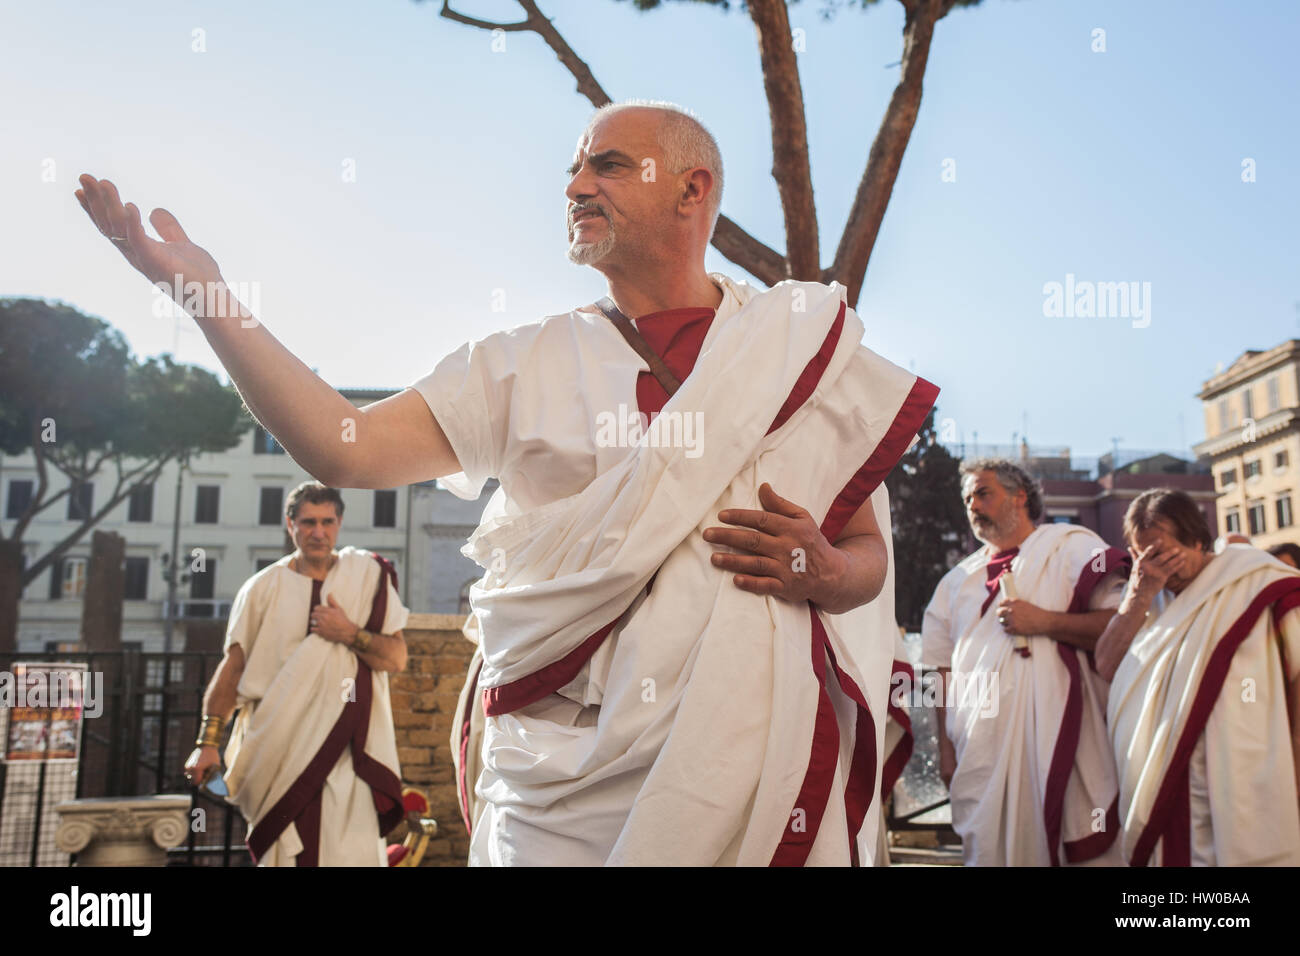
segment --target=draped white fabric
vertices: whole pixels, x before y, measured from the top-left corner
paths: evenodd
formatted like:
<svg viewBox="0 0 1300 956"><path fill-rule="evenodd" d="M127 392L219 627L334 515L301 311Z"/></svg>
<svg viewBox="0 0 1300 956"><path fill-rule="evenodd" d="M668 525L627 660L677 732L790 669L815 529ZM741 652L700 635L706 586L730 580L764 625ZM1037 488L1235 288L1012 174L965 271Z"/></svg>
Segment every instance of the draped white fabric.
<svg viewBox="0 0 1300 956"><path fill-rule="evenodd" d="M820 519L888 431L917 379L861 346L862 322L845 307L842 332L814 394L777 431L765 434L811 358L818 353L844 303L841 287L787 282L763 294L715 275L738 308L718 312L693 371L639 445L594 464L594 478L571 495L528 510L499 500L465 548L488 572L470 593L481 628L482 686L503 691L560 660L614 619L620 621L587 666L558 693L487 720L478 793L485 805L472 841L471 862L486 864L768 864L790 820L809 760L819 689L812 665L809 607L742 592L709 560L714 548L700 536L724 507L759 508L757 489L765 481ZM894 631L891 586L870 606L823 619L836 659L870 701L880 753ZM573 312L568 335L562 317L548 319L549 333L519 331L519 342L544 333L562 354L551 367L572 368L588 419L629 399L632 381L585 360L585 350L617 333ZM854 745L855 709L827 674L840 725L840 768L808 862L849 863L844 783ZM674 414L700 416L703 454L656 442L654 428ZM561 459L579 440L530 425L534 452ZM435 413L464 393L463 385L440 390L437 372L420 387ZM858 836L865 863L874 854L878 800ZM513 405L543 408L542 385L530 396L513 377ZM479 363L500 375L518 376L505 359L489 353ZM503 473L503 499L536 483ZM883 486L872 499L888 541L888 511ZM644 366L624 344L619 358L634 372ZM454 447L473 447L473 437L448 435ZM582 464L561 460L558 470L580 472ZM532 345L528 361L552 361Z"/></svg>
<svg viewBox="0 0 1300 956"><path fill-rule="evenodd" d="M1030 657L1020 656L992 610L1001 597L995 597L988 612L979 615L987 595L985 569L990 556L988 547L965 559L950 575L941 597L950 601L946 615L954 628L950 679L959 690L954 705L946 710L946 730L953 743L958 763L950 787L953 826L962 839L966 865L1049 865L1051 861L1044 813L1050 771L1069 695L1070 675L1053 639L1042 636L1029 638ZM1061 842L1073 842L1094 834L1114 800L1118 787L1104 723L1107 686L1090 666L1083 651L1071 650L1077 661L1083 702L1078 744L1066 786L1057 860L1067 862ZM1022 544L1011 565L1019 598L1051 611L1066 612L1082 573L1105 555L1108 545L1094 533L1077 525L1047 524L1037 527ZM1111 571L1093 592L1089 608L1117 607L1123 588ZM1118 853L1113 842L1109 851L1091 863L1116 863ZM931 653L944 642L931 637Z"/></svg>
<svg viewBox="0 0 1300 956"><path fill-rule="evenodd" d="M348 647L306 632L312 591L312 578L290 570L289 555L247 580L232 605L226 645L239 643L247 663L237 690L239 710L225 754L230 798L256 830L257 823L281 798L320 749L350 696L355 700L356 656ZM346 747L326 780L322 798L320 865L386 865L384 842L380 837L371 788L354 773L350 751ZM322 605L332 594L352 622L365 625L380 578L381 568L369 551L345 546L321 586ZM374 671L371 680L373 692L365 752L400 777L387 674ZM292 822L259 863L292 866L303 845ZM382 632L391 634L403 628L409 615L389 581L382 582L389 592Z"/></svg>
<svg viewBox="0 0 1300 956"><path fill-rule="evenodd" d="M1235 653L1190 763L1191 859L1192 865L1300 865L1300 812L1286 684L1295 680L1300 664L1300 620L1293 611L1278 621L1266 609ZM1229 545L1177 597L1166 592L1131 645L1112 681L1108 721L1120 775L1122 836L1125 859L1131 859L1183 733L1210 660L1221 639L1263 589L1276 582L1300 577L1300 573L1250 545ZM1158 845L1149 863L1159 865L1162 847Z"/></svg>

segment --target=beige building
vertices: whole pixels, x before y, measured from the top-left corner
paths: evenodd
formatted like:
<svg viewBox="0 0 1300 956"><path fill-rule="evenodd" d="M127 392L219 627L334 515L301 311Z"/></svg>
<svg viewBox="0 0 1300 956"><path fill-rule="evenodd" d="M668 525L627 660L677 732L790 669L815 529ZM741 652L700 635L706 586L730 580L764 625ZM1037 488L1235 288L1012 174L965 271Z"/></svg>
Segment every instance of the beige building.
<svg viewBox="0 0 1300 956"><path fill-rule="evenodd" d="M1218 500L1218 534L1237 532L1249 535L1253 543L1264 548L1284 542L1300 543L1294 513L1300 494L1300 379L1300 339L1291 339L1267 351L1247 350L1226 369L1206 381L1199 395L1204 407L1206 439L1194 447L1197 453L1211 461Z"/></svg>
<svg viewBox="0 0 1300 956"><path fill-rule="evenodd" d="M173 650L186 648L188 635L201 633L204 649L219 645L233 597L247 578L286 553L284 502L292 488L310 477L266 431L255 426L229 451L196 456L177 484L177 465L168 463L155 483L117 505L94 529L115 532L126 538L122 638L148 652L164 650L167 585L163 575L176 524L185 573L172 615L176 628ZM460 612L468 586L482 572L458 551L477 523L486 500L464 502L430 481L388 490L343 489L345 510L339 544L367 548L394 562L403 602L415 612ZM24 589L19 606L18 651L36 651L77 645L92 541L89 532ZM112 475L103 475L35 517L24 535L23 561L30 565L78 526L83 513L92 513L112 490ZM0 457L0 529L8 534L29 503L38 479L32 454ZM394 394L394 389L341 389L341 393L359 407ZM68 482L54 471L52 493L61 490Z"/></svg>

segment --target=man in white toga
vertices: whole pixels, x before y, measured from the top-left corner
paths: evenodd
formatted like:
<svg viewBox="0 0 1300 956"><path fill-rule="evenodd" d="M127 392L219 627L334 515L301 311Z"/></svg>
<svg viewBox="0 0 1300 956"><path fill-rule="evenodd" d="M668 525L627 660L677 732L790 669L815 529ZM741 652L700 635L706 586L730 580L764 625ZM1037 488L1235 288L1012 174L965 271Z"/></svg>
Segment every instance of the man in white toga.
<svg viewBox="0 0 1300 956"><path fill-rule="evenodd" d="M1130 559L1085 527L1043 522L1043 501L1036 481L1018 465L1005 459L980 459L962 463L962 494L973 531L985 546L961 561L940 582L925 616L922 657L925 668L946 673L944 705L938 716L941 775L950 788L953 827L962 838L965 865L1118 864L1118 785L1105 727L1106 683L1097 673L1091 652L1120 600Z"/></svg>
<svg viewBox="0 0 1300 956"><path fill-rule="evenodd" d="M473 497L490 476L501 482L466 550L486 571L471 593L482 653L472 697L486 714L476 791L482 806L472 833L471 862L486 864L870 864L876 851L884 721L894 637L892 594L883 594L889 514L881 480L910 445L938 390L861 346L863 328L838 285L786 281L766 293L704 269L704 255L720 210L723 170L716 143L702 125L676 106L622 105L599 110L579 139L565 193L571 261L596 267L608 280L609 299L472 343L446 357L412 387L360 411L353 443L339 442L339 421L359 413L255 323L203 313L197 320L254 414L307 470L333 485L380 489L441 476L456 494ZM216 263L161 209L150 216L164 242L146 237L135 206L121 204L112 184L86 176L79 197L96 223L149 279L171 281L175 272L224 290Z"/></svg>
<svg viewBox="0 0 1300 956"><path fill-rule="evenodd" d="M224 657L206 690L201 734L185 767L187 778L199 783L219 767L217 746L233 710L239 708L226 752L225 782L230 798L251 825L246 843L256 863L269 866L386 866L384 836L404 815L387 673L404 669L407 655L402 630L409 614L397 596L392 565L371 552L349 547L335 549L345 505L338 490L310 480L293 489L286 502L286 525L296 550L256 574L242 585L231 607Z"/></svg>

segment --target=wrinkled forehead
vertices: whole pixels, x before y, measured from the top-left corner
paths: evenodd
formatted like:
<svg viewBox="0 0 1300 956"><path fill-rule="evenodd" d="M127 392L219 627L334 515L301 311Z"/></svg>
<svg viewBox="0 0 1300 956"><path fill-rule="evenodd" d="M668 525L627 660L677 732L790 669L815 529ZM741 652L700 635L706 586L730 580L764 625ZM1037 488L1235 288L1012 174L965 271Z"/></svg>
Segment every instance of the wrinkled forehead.
<svg viewBox="0 0 1300 956"><path fill-rule="evenodd" d="M1001 489L1002 486L993 472L989 471L981 471L973 473L968 473L963 477L962 486L964 493L971 493L980 489Z"/></svg>
<svg viewBox="0 0 1300 956"><path fill-rule="evenodd" d="M599 118L581 133L574 153L579 156L617 150L639 159L645 157L658 155L659 147L656 134L662 118L659 111L645 108L628 108Z"/></svg>

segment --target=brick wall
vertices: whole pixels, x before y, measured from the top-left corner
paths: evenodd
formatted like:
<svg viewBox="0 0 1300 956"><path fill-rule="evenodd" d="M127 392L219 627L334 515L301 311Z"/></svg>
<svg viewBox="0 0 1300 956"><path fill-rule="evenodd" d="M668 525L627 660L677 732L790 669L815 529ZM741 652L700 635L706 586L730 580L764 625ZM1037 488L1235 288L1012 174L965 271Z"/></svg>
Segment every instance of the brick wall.
<svg viewBox="0 0 1300 956"><path fill-rule="evenodd" d="M438 821L439 833L429 844L422 866L464 866L470 842L458 809L456 779L449 745L457 700L475 647L460 633L465 616L446 614L412 614L404 632L408 653L407 671L390 677L392 705L403 783L423 789L430 799L432 817Z"/></svg>

